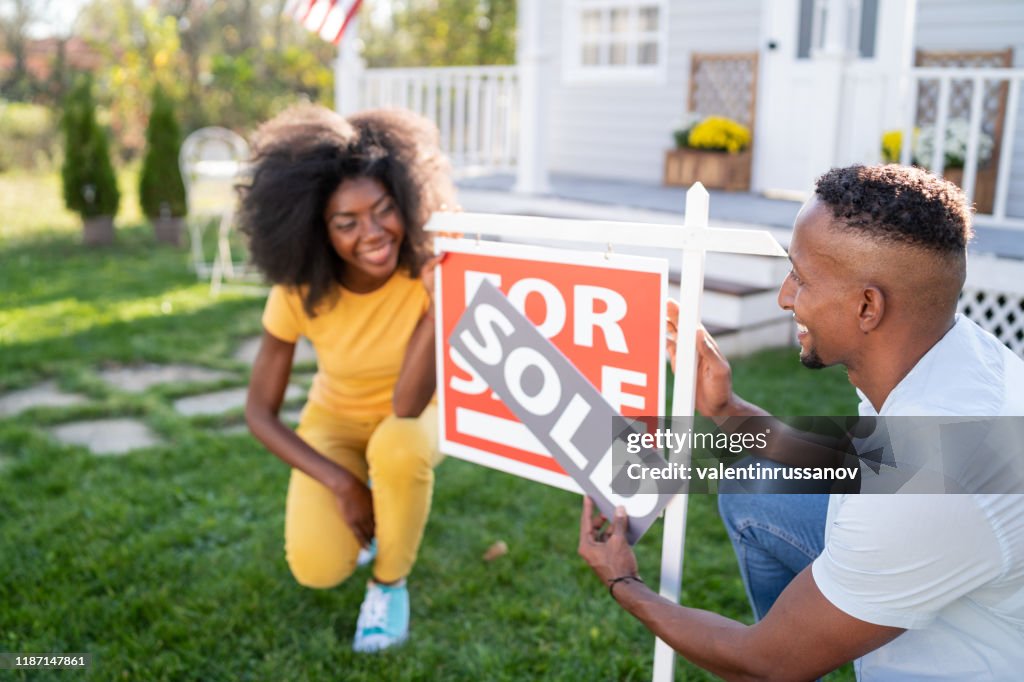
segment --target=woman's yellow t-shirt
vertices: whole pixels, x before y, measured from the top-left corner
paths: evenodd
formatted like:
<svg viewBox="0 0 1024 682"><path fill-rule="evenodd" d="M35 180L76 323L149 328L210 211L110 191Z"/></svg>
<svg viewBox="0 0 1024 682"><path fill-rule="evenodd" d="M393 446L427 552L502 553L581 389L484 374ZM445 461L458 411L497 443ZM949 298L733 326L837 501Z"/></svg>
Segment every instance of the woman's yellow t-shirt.
<svg viewBox="0 0 1024 682"><path fill-rule="evenodd" d="M429 306L429 296L421 282L399 270L378 290L365 294L355 293L340 287L336 296L325 299L315 317L311 318L303 311L302 290L276 285L272 288L263 313L262 323L267 332L284 342L295 343L300 336L308 337L316 352L318 367L308 400L338 414L382 416L392 413L392 396L412 332Z"/></svg>

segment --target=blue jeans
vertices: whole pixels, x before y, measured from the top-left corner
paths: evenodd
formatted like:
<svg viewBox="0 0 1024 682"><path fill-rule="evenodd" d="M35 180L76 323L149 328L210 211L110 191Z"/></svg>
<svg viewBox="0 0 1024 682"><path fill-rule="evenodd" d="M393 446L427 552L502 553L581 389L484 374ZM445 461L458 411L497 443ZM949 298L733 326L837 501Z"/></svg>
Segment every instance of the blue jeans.
<svg viewBox="0 0 1024 682"><path fill-rule="evenodd" d="M824 532L829 494L727 494L728 487L723 486L718 498L719 510L736 554L741 574L756 620L762 619L791 580L820 554L824 546Z"/></svg>

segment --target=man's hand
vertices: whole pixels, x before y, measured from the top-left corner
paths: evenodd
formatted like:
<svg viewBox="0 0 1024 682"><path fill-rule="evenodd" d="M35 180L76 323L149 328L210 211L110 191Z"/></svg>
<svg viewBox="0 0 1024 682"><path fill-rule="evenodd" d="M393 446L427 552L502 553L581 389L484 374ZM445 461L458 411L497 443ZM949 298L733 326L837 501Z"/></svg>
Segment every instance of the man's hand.
<svg viewBox="0 0 1024 682"><path fill-rule="evenodd" d="M696 398L696 409L704 416L726 416L730 414L730 405L737 401L732 391L731 368L714 339L702 326L698 325L696 346L698 356ZM673 371L676 369L676 352L678 329L679 306L675 300L669 300L666 307L667 338L666 345Z"/></svg>
<svg viewBox="0 0 1024 682"><path fill-rule="evenodd" d="M604 528L607 519L600 513L595 514L592 500L588 497L584 497L578 551L599 577L606 585L613 579L624 576L636 576L638 568L636 559L626 539L628 520L624 507L618 507L614 518L608 527Z"/></svg>
<svg viewBox="0 0 1024 682"><path fill-rule="evenodd" d="M339 490L333 490L337 505L342 518L352 531L361 547L368 548L375 534L375 524L372 501L372 495L370 489L360 481L353 477Z"/></svg>
<svg viewBox="0 0 1024 682"><path fill-rule="evenodd" d="M712 336L701 325L698 329L697 338L698 364L697 369L697 381L695 401L697 410L704 416L725 416L730 414L730 405L736 401L732 388L731 367Z"/></svg>

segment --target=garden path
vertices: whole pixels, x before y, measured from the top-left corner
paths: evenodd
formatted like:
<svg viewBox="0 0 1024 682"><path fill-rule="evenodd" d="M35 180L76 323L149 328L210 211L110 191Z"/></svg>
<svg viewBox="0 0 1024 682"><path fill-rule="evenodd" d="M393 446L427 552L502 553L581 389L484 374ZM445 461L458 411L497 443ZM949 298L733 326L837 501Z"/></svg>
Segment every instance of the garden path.
<svg viewBox="0 0 1024 682"><path fill-rule="evenodd" d="M46 432L63 444L83 446L97 456L122 455L138 449L164 444L163 440L141 420L125 417L81 419L59 423L49 427ZM135 395L159 386L178 383L209 384L234 379L237 375L231 372L194 365L145 363L141 365L107 365L95 372L100 380L118 391ZM91 400L85 395L63 391L52 378L32 386L0 395L0 418L17 416L29 410L88 406ZM174 400L171 405L176 412L185 417L205 417L221 415L244 407L247 387L239 386L187 395ZM313 375L310 371L295 372L285 394L286 403L304 398ZM242 341L233 355L234 360L251 365L258 349L259 336ZM300 366L315 363L315 354L309 342L302 338L297 345L295 363ZM283 420L292 426L298 422L300 411L297 407L287 407L280 413ZM242 422L217 429L219 433L226 435L247 433L247 428Z"/></svg>

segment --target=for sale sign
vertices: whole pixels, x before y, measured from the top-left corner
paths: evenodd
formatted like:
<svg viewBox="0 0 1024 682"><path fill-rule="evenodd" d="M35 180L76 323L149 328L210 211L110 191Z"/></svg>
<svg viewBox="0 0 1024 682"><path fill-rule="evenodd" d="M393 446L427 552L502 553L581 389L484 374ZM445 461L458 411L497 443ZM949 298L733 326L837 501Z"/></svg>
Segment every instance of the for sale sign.
<svg viewBox="0 0 1024 682"><path fill-rule="evenodd" d="M540 336L549 340L596 390L613 412L629 417L664 413L664 305L667 293L667 261L614 254L589 253L468 240L437 239L435 248L448 254L439 272L436 291L441 449L448 454L567 490L583 491L552 454L552 445L537 437L503 401L480 371L482 360L504 367L513 346L501 342L512 332L498 319L482 325L471 357L468 348L453 346L448 340L484 281L490 283L530 322ZM511 360L523 372L516 388L526 402L539 410L552 394L539 394L553 377L544 376L543 364L528 363L525 350ZM600 435L605 447L610 447L612 423L606 423ZM581 414L582 405L560 405ZM569 400L573 397L565 392L559 394Z"/></svg>

